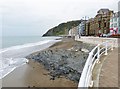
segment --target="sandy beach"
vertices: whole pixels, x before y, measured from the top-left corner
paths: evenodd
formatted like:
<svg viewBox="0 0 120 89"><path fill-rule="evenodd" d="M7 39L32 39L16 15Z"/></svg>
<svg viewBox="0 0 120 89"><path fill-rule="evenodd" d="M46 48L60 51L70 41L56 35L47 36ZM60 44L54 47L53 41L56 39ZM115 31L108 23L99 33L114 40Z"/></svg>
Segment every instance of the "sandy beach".
<svg viewBox="0 0 120 89"><path fill-rule="evenodd" d="M32 60L29 60L29 63L26 64L22 66L17 68L12 72L2 79L2 87L34 87L32 86L39 87L77 87L77 84L74 82L70 80L63 77L59 78L57 78L54 80L50 80L51 76L47 74L50 73L46 70L45 70L43 65L39 63ZM67 45L68 43L66 45L64 44L60 46L57 47L60 48L67 48L72 46L73 45L69 43L69 45ZM54 48L52 49L56 48L55 46L59 44L59 43L50 47Z"/></svg>
<svg viewBox="0 0 120 89"><path fill-rule="evenodd" d="M38 87L75 87L78 85L74 83L74 82L67 79L63 77L64 78L59 78L55 80L50 80L50 76L48 74L49 72L44 69L44 67L37 62L30 60L29 63L22 66L16 69L4 78L2 80L2 86L5 87L30 87L28 86L33 87L33 86Z"/></svg>
<svg viewBox="0 0 120 89"><path fill-rule="evenodd" d="M52 80L50 74L49 76L49 71L45 69L43 65L36 61L29 59L29 62L26 64L22 66L17 68L12 72L2 79L2 87L72 87L77 88L78 84L79 83L77 83L73 81L72 81L64 76L60 76L59 78L54 78L56 79ZM60 42L58 42L46 49L44 50L53 49L51 50L58 49L69 49L73 47L74 44L75 46L75 41L72 39L64 39ZM33 55L37 53L42 52L40 51L33 53ZM82 43L80 42L76 43L78 44Z"/></svg>

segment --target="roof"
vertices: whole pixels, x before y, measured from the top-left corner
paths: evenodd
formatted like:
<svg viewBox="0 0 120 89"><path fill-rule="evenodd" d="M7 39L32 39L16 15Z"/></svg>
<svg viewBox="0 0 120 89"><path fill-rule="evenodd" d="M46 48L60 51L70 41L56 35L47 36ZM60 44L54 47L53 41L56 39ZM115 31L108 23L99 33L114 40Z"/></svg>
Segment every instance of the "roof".
<svg viewBox="0 0 120 89"><path fill-rule="evenodd" d="M117 13L116 11L115 16L118 17L118 12Z"/></svg>
<svg viewBox="0 0 120 89"><path fill-rule="evenodd" d="M101 12L99 11L105 12L107 12L105 13L109 12L109 9L100 9L97 13Z"/></svg>
<svg viewBox="0 0 120 89"><path fill-rule="evenodd" d="M113 17L118 17L118 12L117 12L113 14Z"/></svg>
<svg viewBox="0 0 120 89"><path fill-rule="evenodd" d="M94 21L94 18L90 18L89 21Z"/></svg>

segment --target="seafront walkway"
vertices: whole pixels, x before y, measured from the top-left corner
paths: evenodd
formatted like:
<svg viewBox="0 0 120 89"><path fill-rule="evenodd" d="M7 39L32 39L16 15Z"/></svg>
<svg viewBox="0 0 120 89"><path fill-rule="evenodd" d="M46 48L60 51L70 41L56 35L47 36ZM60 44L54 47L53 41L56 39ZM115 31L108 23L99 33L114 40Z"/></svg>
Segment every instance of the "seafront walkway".
<svg viewBox="0 0 120 89"><path fill-rule="evenodd" d="M114 50L110 52L109 52L107 56L101 58L102 61L103 59L103 61L100 74L99 79L99 87L118 87L118 55L120 54L118 50L118 48L114 48Z"/></svg>
<svg viewBox="0 0 120 89"><path fill-rule="evenodd" d="M79 38L79 36L77 36L76 35L75 40L85 42L86 43L95 44L97 44L95 45L100 44L106 41L113 40L114 41L114 45L112 46L117 47L118 47L118 38L113 38L99 37L87 36L88 37L84 36L83 36ZM111 42L111 44L112 44L112 43Z"/></svg>
<svg viewBox="0 0 120 89"><path fill-rule="evenodd" d="M99 60L99 62L95 64L92 74L93 86L94 87L116 87L120 86L118 83L118 59L120 58L118 58L120 54L120 51L117 50L119 50L118 47L119 49L118 45L120 41L117 41L120 39L114 38L108 38L92 37L83 37L79 38L77 37L75 38L77 41L81 41L87 43L96 44L96 45L106 41L113 40L114 44L114 46L113 44L114 48L113 50L109 50L107 55L102 55Z"/></svg>
<svg viewBox="0 0 120 89"><path fill-rule="evenodd" d="M102 55L99 60L99 61L95 66L93 70L93 74L92 77L93 83L94 81L93 87L118 87L118 78L119 80L118 75L118 58L119 60L118 56L119 57L118 55L120 54L118 50L118 48L114 48L114 49L109 51L108 54L109 55Z"/></svg>

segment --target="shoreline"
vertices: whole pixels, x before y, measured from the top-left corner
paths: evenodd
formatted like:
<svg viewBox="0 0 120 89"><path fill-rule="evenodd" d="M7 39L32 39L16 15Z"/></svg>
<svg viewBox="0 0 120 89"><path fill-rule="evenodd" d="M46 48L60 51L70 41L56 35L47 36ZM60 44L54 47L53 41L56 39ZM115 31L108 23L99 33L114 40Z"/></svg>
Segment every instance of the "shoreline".
<svg viewBox="0 0 120 89"><path fill-rule="evenodd" d="M77 83L74 83L76 82L69 80L71 79L64 77L66 76L60 76L60 78L55 78L55 80L51 80L51 77L53 77L49 75L50 71L46 70L43 64L39 63L40 62L34 61L29 59L30 62L29 63L17 68L1 80L3 81L2 83L3 87L20 87L18 86L27 87L31 86L40 87L77 87ZM62 41L55 43L51 46L50 47L43 50L32 53L33 54L39 53L46 50L53 49L51 50L60 49L67 49L71 50L71 49L75 43L74 42L76 41L66 38L62 38ZM81 45L76 44L79 46ZM13 83L14 81L16 83ZM79 43L81 43L80 41ZM11 82L12 80L13 82Z"/></svg>
<svg viewBox="0 0 120 89"><path fill-rule="evenodd" d="M1 55L0 60L1 65L3 65L0 71L0 74L3 70L3 73L0 77L2 78L9 74L10 72L15 71L13 70L17 68L15 67L18 67L24 64L25 63L25 60L23 64L23 62L21 62L21 58L22 60L25 59L25 55L26 56L37 51L45 49L57 42L60 40L49 40L51 41L45 40L44 42L44 40L36 43L31 43L34 44L40 43L37 45L32 46L34 45L30 46L32 47L26 47L31 45L32 44L27 45L29 44L24 44L27 46L23 47L23 45L19 46L20 45L16 46L15 46L7 48L0 50L0 57Z"/></svg>
<svg viewBox="0 0 120 89"><path fill-rule="evenodd" d="M17 68L5 77L2 80L2 87L35 87L33 86L38 87L76 87L76 83L75 85L74 82L71 81L66 79L63 77L60 78L55 80L50 80L51 76L48 75L49 72L48 71L44 69L44 66L35 61L31 60L28 61L30 62L22 66Z"/></svg>

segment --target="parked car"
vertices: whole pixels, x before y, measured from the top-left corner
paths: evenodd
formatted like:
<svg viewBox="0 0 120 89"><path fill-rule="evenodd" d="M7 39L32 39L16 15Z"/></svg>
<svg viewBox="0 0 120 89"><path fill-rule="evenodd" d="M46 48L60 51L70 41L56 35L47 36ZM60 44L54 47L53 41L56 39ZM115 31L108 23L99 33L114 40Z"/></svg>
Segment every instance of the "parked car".
<svg viewBox="0 0 120 89"><path fill-rule="evenodd" d="M100 34L100 37L106 37L106 35L104 34Z"/></svg>
<svg viewBox="0 0 120 89"><path fill-rule="evenodd" d="M101 34L100 37L110 37L112 35L109 33L107 34Z"/></svg>
<svg viewBox="0 0 120 89"><path fill-rule="evenodd" d="M107 36L105 37L111 37L113 35L109 33L105 35Z"/></svg>

